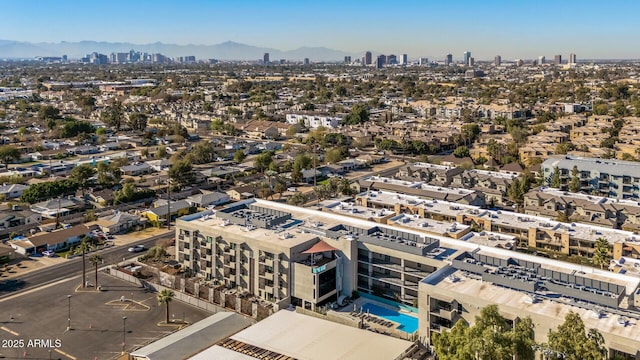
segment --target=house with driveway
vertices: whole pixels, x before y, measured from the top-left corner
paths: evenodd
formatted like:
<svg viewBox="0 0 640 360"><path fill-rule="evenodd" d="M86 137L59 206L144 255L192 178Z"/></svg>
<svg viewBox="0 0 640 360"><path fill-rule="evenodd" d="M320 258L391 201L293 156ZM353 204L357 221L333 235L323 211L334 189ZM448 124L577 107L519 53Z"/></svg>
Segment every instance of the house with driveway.
<svg viewBox="0 0 640 360"><path fill-rule="evenodd" d="M29 255L41 253L45 251L56 251L63 250L80 243L84 236L88 235L90 231L85 225L79 225L77 226L55 231L37 234L29 238L19 238L19 240L10 241L9 243L16 252L25 255Z"/></svg>

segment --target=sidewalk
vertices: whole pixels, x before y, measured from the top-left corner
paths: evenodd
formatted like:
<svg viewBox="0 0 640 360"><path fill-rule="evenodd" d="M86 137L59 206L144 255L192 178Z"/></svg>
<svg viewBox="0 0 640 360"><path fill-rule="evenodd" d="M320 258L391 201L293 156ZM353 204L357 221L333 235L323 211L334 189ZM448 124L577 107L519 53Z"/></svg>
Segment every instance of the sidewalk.
<svg viewBox="0 0 640 360"><path fill-rule="evenodd" d="M68 259L61 257L57 257L33 256L31 257L14 259L9 263L10 271L8 272L4 270L0 272L0 281L11 279L25 274L30 272L58 264L64 263ZM170 233L166 228L148 228L141 231L120 235L114 235L115 239L114 240L116 247L125 246L155 236ZM175 232L173 226L170 232Z"/></svg>

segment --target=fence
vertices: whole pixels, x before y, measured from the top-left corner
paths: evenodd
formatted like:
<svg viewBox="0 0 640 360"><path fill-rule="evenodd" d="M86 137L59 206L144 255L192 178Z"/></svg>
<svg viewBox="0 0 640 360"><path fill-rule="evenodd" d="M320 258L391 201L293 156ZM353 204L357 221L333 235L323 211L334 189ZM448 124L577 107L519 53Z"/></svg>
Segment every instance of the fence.
<svg viewBox="0 0 640 360"><path fill-rule="evenodd" d="M151 291L155 291L160 292L164 290L169 290L174 291L174 299L179 300L202 309L212 312L225 311L230 310L255 319L261 319L273 314L274 310L273 306L265 306L240 297L235 294L225 293L219 288L215 288L202 285L196 282L187 281L186 279L173 276L154 269L157 273L160 284L153 283L136 277L114 268L108 268L109 274L117 278L140 286ZM188 283L193 294L185 292Z"/></svg>

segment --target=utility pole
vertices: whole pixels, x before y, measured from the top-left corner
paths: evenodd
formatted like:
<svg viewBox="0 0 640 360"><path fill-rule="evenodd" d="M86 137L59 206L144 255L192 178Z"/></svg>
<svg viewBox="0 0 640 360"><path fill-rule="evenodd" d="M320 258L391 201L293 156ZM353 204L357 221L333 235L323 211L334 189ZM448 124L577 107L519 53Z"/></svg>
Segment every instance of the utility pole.
<svg viewBox="0 0 640 360"><path fill-rule="evenodd" d="M168 194L167 205L168 209L167 218L167 224L168 230L170 230L171 214L170 201L171 203L171 178L169 174L168 177Z"/></svg>
<svg viewBox="0 0 640 360"><path fill-rule="evenodd" d="M317 190L317 153L316 155L317 148L314 140L313 147L313 151L314 157L313 155L314 165L314 191L316 196L317 204L318 206L319 204L319 198Z"/></svg>

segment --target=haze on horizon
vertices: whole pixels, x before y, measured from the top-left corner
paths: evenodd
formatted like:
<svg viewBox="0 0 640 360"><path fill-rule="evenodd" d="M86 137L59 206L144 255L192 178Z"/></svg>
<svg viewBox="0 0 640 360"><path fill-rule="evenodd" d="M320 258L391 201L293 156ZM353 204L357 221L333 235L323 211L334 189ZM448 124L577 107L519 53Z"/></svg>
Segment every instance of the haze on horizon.
<svg viewBox="0 0 640 360"><path fill-rule="evenodd" d="M469 0L429 2L422 0L409 0L399 3L378 0L348 1L326 0L322 4L285 0L276 3L256 0L247 0L241 3L215 0L186 0L179 2L163 0L114 0L107 2L80 2L69 0L38 0L34 2L8 1L3 2L3 20L0 24L0 39L29 42L72 42L86 40L143 44L159 42L175 44L200 44L209 45L231 41L262 47L289 50L305 46L330 48L356 54L366 50L397 54L406 53L412 58L427 56L442 58L449 52L458 60L464 51L471 51L476 60L491 59L499 53L504 59L550 57L556 54L576 53L580 59L640 59L636 36L640 33L640 23L636 18L640 3L632 0L614 0L605 3L593 0L559 2L548 0L535 2L493 0L479 1Z"/></svg>

